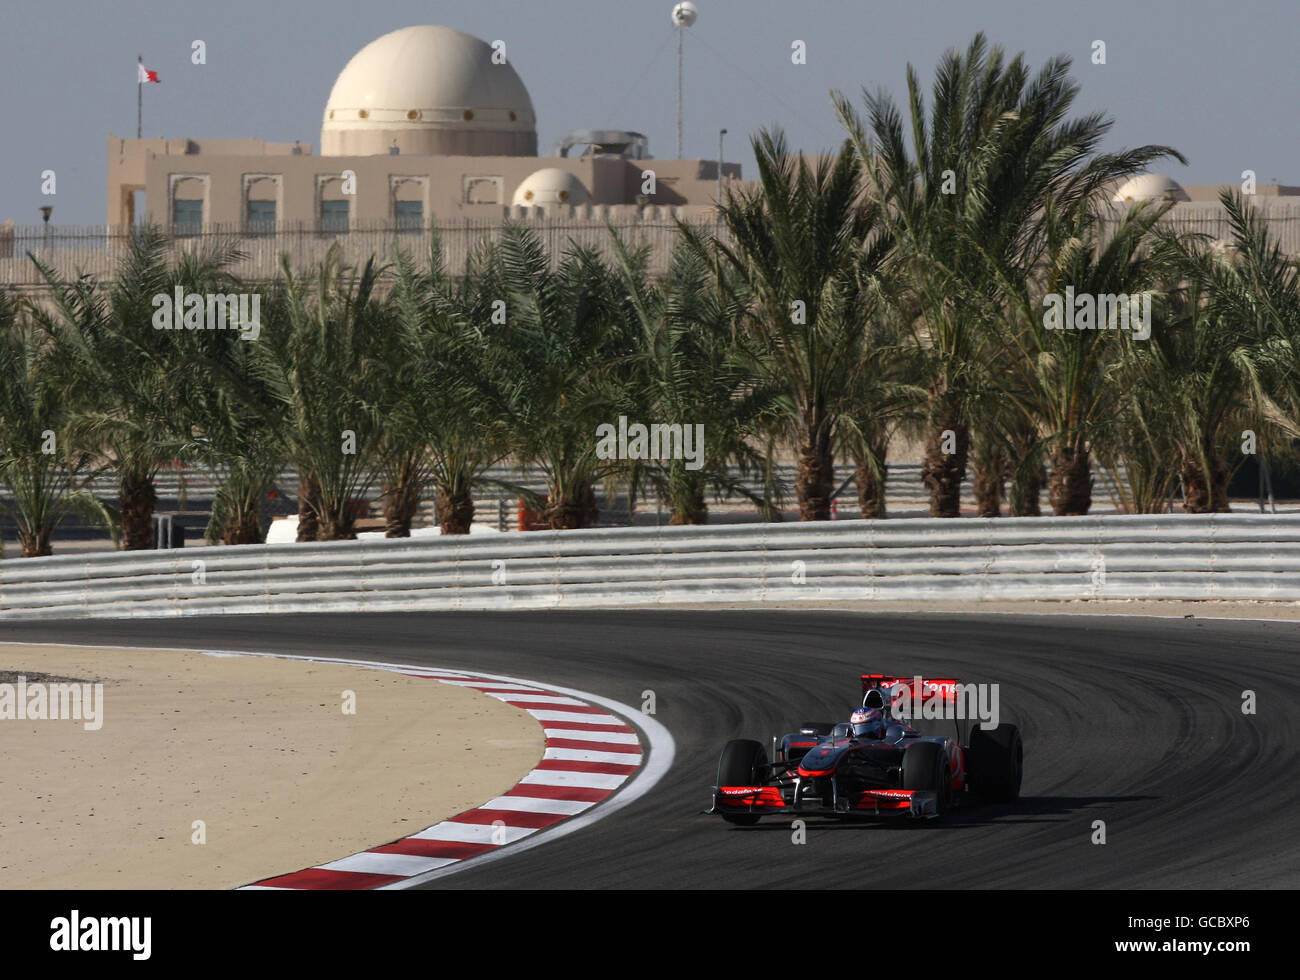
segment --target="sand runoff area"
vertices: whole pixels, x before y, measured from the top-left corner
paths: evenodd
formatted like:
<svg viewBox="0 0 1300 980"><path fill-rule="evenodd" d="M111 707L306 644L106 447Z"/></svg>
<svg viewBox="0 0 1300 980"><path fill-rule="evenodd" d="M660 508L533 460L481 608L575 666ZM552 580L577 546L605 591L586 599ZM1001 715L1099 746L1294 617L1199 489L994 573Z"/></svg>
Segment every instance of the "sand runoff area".
<svg viewBox="0 0 1300 980"><path fill-rule="evenodd" d="M504 792L535 766L543 751L543 732L531 716L482 693L393 672L261 657L218 657L185 651L76 648L0 644L0 888L224 889L323 863L414 833ZM71 712L69 685L77 681L90 696L80 719L33 719L33 715ZM355 714L344 713L344 691L355 693ZM24 707L16 708L20 674L24 679ZM103 684L100 711L94 710L95 684Z"/></svg>

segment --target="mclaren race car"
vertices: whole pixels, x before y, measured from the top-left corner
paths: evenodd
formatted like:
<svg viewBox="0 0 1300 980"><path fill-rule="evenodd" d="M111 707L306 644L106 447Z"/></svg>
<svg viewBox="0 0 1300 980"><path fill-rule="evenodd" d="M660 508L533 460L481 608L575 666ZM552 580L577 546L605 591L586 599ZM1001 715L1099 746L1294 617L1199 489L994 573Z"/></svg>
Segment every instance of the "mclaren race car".
<svg viewBox="0 0 1300 980"><path fill-rule="evenodd" d="M795 732L772 738L772 762L763 744L746 738L728 742L721 755L711 811L731 824L754 825L765 815L822 815L839 818L892 815L937 819L969 794L993 802L1014 802L1019 796L1023 767L1023 745L1016 725L1001 724L985 729L978 718L951 718L952 734L923 735L900 717L899 702L918 704L923 697L954 709L925 715L954 716L964 687L955 679L900 678L892 675L863 674L863 704L848 723L805 723Z"/></svg>

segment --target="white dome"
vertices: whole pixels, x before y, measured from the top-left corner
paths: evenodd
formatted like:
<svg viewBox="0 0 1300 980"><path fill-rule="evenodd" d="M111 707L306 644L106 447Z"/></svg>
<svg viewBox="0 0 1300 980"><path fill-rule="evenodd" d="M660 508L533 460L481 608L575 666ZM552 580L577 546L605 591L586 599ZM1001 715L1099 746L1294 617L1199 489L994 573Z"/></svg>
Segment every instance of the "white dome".
<svg viewBox="0 0 1300 980"><path fill-rule="evenodd" d="M685 0L675 5L671 13L670 18L673 25L680 28L691 27L696 22L698 15L698 10L695 4L689 0Z"/></svg>
<svg viewBox="0 0 1300 980"><path fill-rule="evenodd" d="M474 36L446 27L427 25L399 29L370 42L351 59L336 79L325 109L321 139L322 155L371 155L388 153L395 141L399 152L417 155L536 155L536 120L529 94L510 62L493 63L494 47Z"/></svg>
<svg viewBox="0 0 1300 980"><path fill-rule="evenodd" d="M1131 179L1121 186L1112 199L1113 203L1126 203L1156 200L1189 201L1189 197L1178 183L1170 178L1155 174L1143 174Z"/></svg>
<svg viewBox="0 0 1300 980"><path fill-rule="evenodd" d="M521 182L514 192L512 204L518 206L572 205L577 206L588 204L589 198L588 191L577 176L559 168L545 168L532 173Z"/></svg>

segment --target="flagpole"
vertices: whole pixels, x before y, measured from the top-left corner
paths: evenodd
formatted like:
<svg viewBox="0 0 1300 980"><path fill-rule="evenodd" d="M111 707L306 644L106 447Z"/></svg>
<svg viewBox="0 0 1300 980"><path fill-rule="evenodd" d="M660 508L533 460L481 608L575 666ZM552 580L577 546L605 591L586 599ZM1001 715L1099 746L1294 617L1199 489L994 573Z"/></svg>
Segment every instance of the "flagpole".
<svg viewBox="0 0 1300 980"><path fill-rule="evenodd" d="M142 138L142 82L140 76L140 72L142 69L142 54L138 59L137 86L137 139Z"/></svg>

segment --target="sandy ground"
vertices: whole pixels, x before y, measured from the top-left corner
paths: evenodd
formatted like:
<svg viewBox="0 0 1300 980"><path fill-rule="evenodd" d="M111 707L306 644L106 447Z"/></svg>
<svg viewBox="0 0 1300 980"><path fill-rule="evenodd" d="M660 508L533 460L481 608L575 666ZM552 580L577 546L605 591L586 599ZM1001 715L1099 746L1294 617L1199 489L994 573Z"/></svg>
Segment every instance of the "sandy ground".
<svg viewBox="0 0 1300 980"><path fill-rule="evenodd" d="M661 609L668 608L710 610L733 609L766 609L859 611L884 613L907 612L941 613L945 612L1022 614L1154 616L1180 618L1228 618L1300 620L1300 602L1188 601L1169 600L1151 601L1125 600L1023 601L944 601L811 600L801 602L721 603L658 605L651 608Z"/></svg>
<svg viewBox="0 0 1300 980"><path fill-rule="evenodd" d="M104 682L102 728L87 731L82 721L0 720L0 888L228 888L335 859L416 832L511 788L541 757L544 741L538 724L524 712L481 693L383 671L255 657L214 657L190 652L103 650L0 644L0 682L71 679ZM356 714L343 713L343 691L355 691ZM205 823L206 843L194 843L194 821Z"/></svg>

